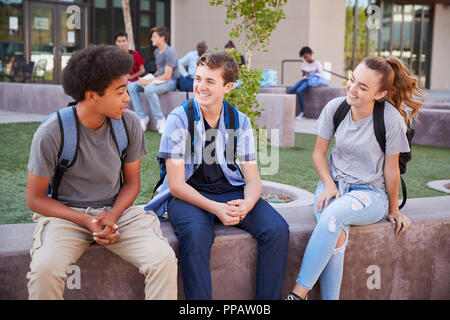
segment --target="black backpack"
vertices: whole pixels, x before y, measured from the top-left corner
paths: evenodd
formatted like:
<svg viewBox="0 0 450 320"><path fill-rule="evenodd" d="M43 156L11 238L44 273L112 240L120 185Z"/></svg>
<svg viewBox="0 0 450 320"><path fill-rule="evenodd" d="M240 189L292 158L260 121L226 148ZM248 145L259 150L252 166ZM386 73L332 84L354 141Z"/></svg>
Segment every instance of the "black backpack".
<svg viewBox="0 0 450 320"><path fill-rule="evenodd" d="M384 111L385 105L384 101L382 102L376 102L374 107L373 116L374 132L379 145L384 154L386 151L386 131L384 119ZM337 109L333 117L334 131L336 131L339 125L345 117L349 111L351 107L344 98L344 100ZM406 171L406 167L407 163L412 159L412 153L410 150L409 152L401 153L399 155L399 166L400 174L404 174ZM401 181L402 190L403 198L401 205L400 203L399 209L403 208L407 200L407 192L406 183L400 175ZM410 127L408 122L406 135L411 151L411 141L414 134L414 129Z"/></svg>

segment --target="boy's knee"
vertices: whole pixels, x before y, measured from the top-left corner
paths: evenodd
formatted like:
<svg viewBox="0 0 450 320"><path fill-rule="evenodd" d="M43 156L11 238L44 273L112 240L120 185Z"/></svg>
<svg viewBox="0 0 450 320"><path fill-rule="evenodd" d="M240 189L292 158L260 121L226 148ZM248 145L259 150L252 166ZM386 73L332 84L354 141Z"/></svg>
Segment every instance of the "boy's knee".
<svg viewBox="0 0 450 320"><path fill-rule="evenodd" d="M157 268L170 268L177 267L177 260L174 251L170 245L165 245L154 249L150 251L150 253L147 258L148 261L145 264L149 266L154 266Z"/></svg>
<svg viewBox="0 0 450 320"><path fill-rule="evenodd" d="M134 82L130 84L127 85L127 90L130 92L137 92L139 85L137 81L135 82Z"/></svg>
<svg viewBox="0 0 450 320"><path fill-rule="evenodd" d="M297 94L302 94L302 92L303 92L305 88L301 87L299 87L296 91Z"/></svg>
<svg viewBox="0 0 450 320"><path fill-rule="evenodd" d="M145 86L144 89L144 93L145 95L149 95L156 94L157 93L156 88L154 85L148 84L150 85Z"/></svg>
<svg viewBox="0 0 450 320"><path fill-rule="evenodd" d="M284 219L280 216L279 215L278 219L273 220L268 227L266 234L268 235L270 239L287 242L289 238L290 234L289 226Z"/></svg>
<svg viewBox="0 0 450 320"><path fill-rule="evenodd" d="M48 281L53 278L58 278L63 279L67 278L66 270L69 265L58 259L58 257L53 256L51 257L45 257L47 258L42 257L38 259L33 258L33 260L30 266L30 271L29 275L34 278L44 282Z"/></svg>
<svg viewBox="0 0 450 320"><path fill-rule="evenodd" d="M214 238L212 234L206 230L205 230L204 226L195 224L197 225L192 225L188 227L183 231L181 240L188 246L193 249L197 248L201 248L208 244L212 244Z"/></svg>

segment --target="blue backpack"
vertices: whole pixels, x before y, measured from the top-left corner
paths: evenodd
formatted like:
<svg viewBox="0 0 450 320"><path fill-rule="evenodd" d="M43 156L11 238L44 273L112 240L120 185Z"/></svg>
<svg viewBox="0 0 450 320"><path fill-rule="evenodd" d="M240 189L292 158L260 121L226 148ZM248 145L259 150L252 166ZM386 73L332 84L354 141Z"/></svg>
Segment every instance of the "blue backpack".
<svg viewBox="0 0 450 320"><path fill-rule="evenodd" d="M59 148L58 159L58 163L47 190L47 195L52 197L53 199L57 199L58 195L58 190L65 171L67 169L73 165L77 158L79 146L79 121L75 107L78 102L72 102L66 107L61 109L56 112L58 119L61 135L61 144ZM119 120L107 118L108 123L122 163L122 168L126 155L126 150L128 145L129 137L127 129L123 117ZM52 113L43 120L40 125L44 123L56 113ZM121 185L122 183L122 175L121 177Z"/></svg>
<svg viewBox="0 0 450 320"><path fill-rule="evenodd" d="M195 122L200 120L200 118L194 105L194 99L192 98L183 103L183 107L187 117L188 121L188 128L189 132L190 140L186 140L186 150L188 150L188 145L190 142L190 147L191 153L194 153L194 148L197 136L196 137ZM238 111L230 104L224 101L224 116L225 128L234 130L239 129L239 122ZM234 159L233 163L227 163L228 168L234 171L239 170L240 172L239 166L235 163L236 153L237 140L237 136L235 133L234 137L234 141L228 138L227 144L225 148L225 155L227 150L233 147L234 155ZM159 187L162 184L167 173L166 168L165 162L165 158L161 158L157 157L158 162L160 167L160 179L155 185L153 189L152 198ZM234 142L233 146L230 145Z"/></svg>

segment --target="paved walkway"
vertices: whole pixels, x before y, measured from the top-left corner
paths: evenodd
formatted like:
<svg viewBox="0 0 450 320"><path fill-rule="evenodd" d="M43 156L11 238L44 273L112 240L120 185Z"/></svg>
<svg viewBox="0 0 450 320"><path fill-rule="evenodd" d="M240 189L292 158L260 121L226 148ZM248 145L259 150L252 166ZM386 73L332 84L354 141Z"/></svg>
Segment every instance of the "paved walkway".
<svg viewBox="0 0 450 320"><path fill-rule="evenodd" d="M31 122L38 122L42 121L45 117L45 115L35 114L21 113L3 110L0 110L0 124L8 123ZM313 127L316 120L314 119L309 119L305 118L301 120L295 120L295 133L317 134L317 130Z"/></svg>
<svg viewBox="0 0 450 320"><path fill-rule="evenodd" d="M314 128L314 125L317 120L315 119L309 119L305 118L300 120L295 120L295 132L298 133L312 134L317 135L317 129Z"/></svg>
<svg viewBox="0 0 450 320"><path fill-rule="evenodd" d="M0 110L0 124L9 123L30 122L39 122L43 120L46 116L46 115L35 114L21 113L3 110Z"/></svg>

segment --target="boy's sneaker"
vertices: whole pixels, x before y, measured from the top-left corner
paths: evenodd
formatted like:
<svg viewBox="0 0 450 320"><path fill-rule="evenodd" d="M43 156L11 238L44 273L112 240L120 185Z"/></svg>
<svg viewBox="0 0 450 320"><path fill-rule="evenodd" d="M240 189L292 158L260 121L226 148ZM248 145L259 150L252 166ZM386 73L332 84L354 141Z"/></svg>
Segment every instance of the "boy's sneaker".
<svg viewBox="0 0 450 320"><path fill-rule="evenodd" d="M140 118L140 123L143 130L144 131L146 131L148 123L149 123L149 117L148 115L143 118Z"/></svg>
<svg viewBox="0 0 450 320"><path fill-rule="evenodd" d="M159 133L162 134L164 130L166 123L166 119L164 118L160 119L158 119L157 122L156 127Z"/></svg>
<svg viewBox="0 0 450 320"><path fill-rule="evenodd" d="M302 112L295 118L298 120L304 119L305 117L303 112Z"/></svg>
<svg viewBox="0 0 450 320"><path fill-rule="evenodd" d="M288 293L290 294L283 300L307 300L307 297L304 298L306 299L303 299L299 296L292 292Z"/></svg>

